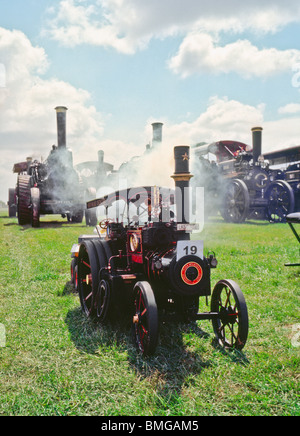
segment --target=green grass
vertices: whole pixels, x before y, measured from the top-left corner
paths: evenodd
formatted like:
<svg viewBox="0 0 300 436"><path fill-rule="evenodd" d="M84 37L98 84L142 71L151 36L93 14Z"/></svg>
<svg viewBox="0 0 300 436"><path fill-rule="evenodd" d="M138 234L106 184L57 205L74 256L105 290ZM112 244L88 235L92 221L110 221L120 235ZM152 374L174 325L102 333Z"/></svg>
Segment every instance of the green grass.
<svg viewBox="0 0 300 436"><path fill-rule="evenodd" d="M215 251L219 262L218 268L212 272L213 285L222 278L232 279L238 282L244 292L248 307L250 320L249 340L243 352L227 352L215 346L211 321L188 325L169 323L160 326L160 342L155 356L144 359L137 353L127 325L100 327L92 324L82 315L78 298L69 283L70 250L80 234L93 232L82 225L71 225L56 216L43 218L41 228L19 227L16 220L6 218L7 212L0 214L0 322L6 329L6 346L0 349L0 415L53 415L150 416L285 415L300 415L300 348L292 344L299 322L300 268L285 268L284 263L300 259L297 242L287 225L274 225L258 222L242 225L229 225L220 220L208 223L199 237L205 239L205 251ZM201 301L201 309L206 310L205 301Z"/></svg>

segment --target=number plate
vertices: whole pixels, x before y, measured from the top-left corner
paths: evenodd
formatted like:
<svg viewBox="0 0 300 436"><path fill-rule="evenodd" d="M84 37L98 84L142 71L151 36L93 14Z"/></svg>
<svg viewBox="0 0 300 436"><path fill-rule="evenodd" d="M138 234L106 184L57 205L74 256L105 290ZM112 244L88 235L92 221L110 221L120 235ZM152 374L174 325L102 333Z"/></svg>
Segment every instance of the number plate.
<svg viewBox="0 0 300 436"><path fill-rule="evenodd" d="M177 261L179 261L182 257L190 255L194 255L202 259L203 259L204 242L202 241L179 241L177 244Z"/></svg>
<svg viewBox="0 0 300 436"><path fill-rule="evenodd" d="M199 230L199 224L177 224L177 230L180 231L185 231L191 233L194 231Z"/></svg>

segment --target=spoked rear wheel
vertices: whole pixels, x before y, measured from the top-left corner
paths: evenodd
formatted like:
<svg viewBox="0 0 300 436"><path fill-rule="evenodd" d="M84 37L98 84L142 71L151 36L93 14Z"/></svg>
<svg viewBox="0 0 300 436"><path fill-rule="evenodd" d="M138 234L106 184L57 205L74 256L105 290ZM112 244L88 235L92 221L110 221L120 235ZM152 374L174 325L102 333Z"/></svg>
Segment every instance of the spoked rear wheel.
<svg viewBox="0 0 300 436"><path fill-rule="evenodd" d="M83 312L85 313L87 317L95 317L95 297L97 293L98 289L98 280L99 264L98 259L97 252L94 245L92 241L84 241L80 247L78 259L78 288L80 300Z"/></svg>
<svg viewBox="0 0 300 436"><path fill-rule="evenodd" d="M33 187L35 188L31 188L31 221L32 227L36 228L40 227L40 192L39 188Z"/></svg>
<svg viewBox="0 0 300 436"><path fill-rule="evenodd" d="M245 299L242 292L237 284L230 280L223 280L218 282L214 289L211 302L211 312L218 313L219 315L218 319L213 319L212 323L216 337L220 345L229 348L234 348L239 350L243 349L246 343L248 335L248 313Z"/></svg>
<svg viewBox="0 0 300 436"><path fill-rule="evenodd" d="M244 181L239 179L235 179L230 181L227 187L227 191L224 197L222 210L221 211L222 215L226 222L239 223L243 223L246 219L249 213L250 201L250 197L248 189Z"/></svg>
<svg viewBox="0 0 300 436"><path fill-rule="evenodd" d="M144 356L151 355L155 352L158 340L158 312L154 294L149 282L139 282L135 285L134 292L135 297L134 302L134 309L135 313L133 319L133 323L136 343L140 351Z"/></svg>
<svg viewBox="0 0 300 436"><path fill-rule="evenodd" d="M30 176L26 175L19 175L18 178L18 183L17 187L18 199L17 207L18 217L18 221L19 225L26 225L31 223L31 212L30 208L31 204L31 180Z"/></svg>

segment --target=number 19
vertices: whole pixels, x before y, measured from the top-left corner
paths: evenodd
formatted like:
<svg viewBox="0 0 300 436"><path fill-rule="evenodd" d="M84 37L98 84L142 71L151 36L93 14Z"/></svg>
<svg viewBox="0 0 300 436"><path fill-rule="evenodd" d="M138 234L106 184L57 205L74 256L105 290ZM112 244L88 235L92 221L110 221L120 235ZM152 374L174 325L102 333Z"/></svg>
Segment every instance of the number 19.
<svg viewBox="0 0 300 436"><path fill-rule="evenodd" d="M197 250L198 251L196 246L190 246L192 247L186 246L184 249L184 250L187 256L188 255L195 255L197 254Z"/></svg>

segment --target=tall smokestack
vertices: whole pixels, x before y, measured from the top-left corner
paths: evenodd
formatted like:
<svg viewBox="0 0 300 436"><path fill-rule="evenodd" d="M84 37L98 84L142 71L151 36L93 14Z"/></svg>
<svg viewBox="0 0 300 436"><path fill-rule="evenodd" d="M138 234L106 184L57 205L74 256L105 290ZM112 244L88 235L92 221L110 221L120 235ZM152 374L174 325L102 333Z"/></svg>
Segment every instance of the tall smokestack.
<svg viewBox="0 0 300 436"><path fill-rule="evenodd" d="M103 167L104 159L104 152L103 150L99 150L98 153L98 161L99 167L103 168L101 167Z"/></svg>
<svg viewBox="0 0 300 436"><path fill-rule="evenodd" d="M58 148L65 148L66 150L66 113L68 109L64 106L60 106L55 108L57 115L57 128Z"/></svg>
<svg viewBox="0 0 300 436"><path fill-rule="evenodd" d="M258 164L259 157L261 156L262 152L262 134L263 128L259 127L254 127L253 129L252 127L253 146L253 160L254 166L257 162Z"/></svg>
<svg viewBox="0 0 300 436"><path fill-rule="evenodd" d="M162 131L163 123L157 122L152 124L153 130L153 145L154 147L157 143L161 143L162 141Z"/></svg>
<svg viewBox="0 0 300 436"><path fill-rule="evenodd" d="M189 171L190 150L190 146L178 146L174 148L175 168L175 172L172 178L174 179L176 188L176 195L177 219L178 223L182 223L186 224L189 223L189 191L188 189L190 184L190 180L193 176Z"/></svg>

